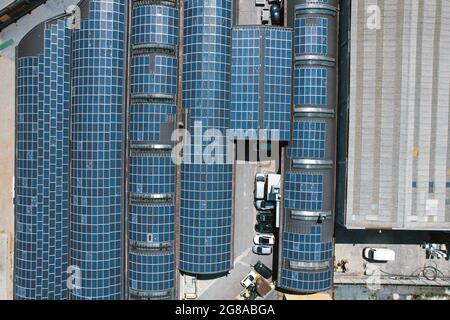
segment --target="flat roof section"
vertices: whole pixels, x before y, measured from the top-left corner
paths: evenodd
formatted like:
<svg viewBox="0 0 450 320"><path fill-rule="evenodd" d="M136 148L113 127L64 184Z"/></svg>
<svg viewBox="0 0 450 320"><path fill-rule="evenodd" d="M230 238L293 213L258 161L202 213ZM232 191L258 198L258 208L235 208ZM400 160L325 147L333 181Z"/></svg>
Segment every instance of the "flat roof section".
<svg viewBox="0 0 450 320"><path fill-rule="evenodd" d="M450 157L449 132L450 59L450 0L392 1L378 1L378 9L370 0L359 0L351 3L351 22L349 107L346 208L342 223L348 228L370 228L416 230L450 230ZM381 20L377 27L377 12Z"/></svg>

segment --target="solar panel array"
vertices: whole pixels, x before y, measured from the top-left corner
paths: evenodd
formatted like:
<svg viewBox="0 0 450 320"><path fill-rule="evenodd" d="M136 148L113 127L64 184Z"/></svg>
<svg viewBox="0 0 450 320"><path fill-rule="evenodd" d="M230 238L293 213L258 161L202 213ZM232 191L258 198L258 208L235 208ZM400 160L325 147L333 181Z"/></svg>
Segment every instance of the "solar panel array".
<svg viewBox="0 0 450 320"><path fill-rule="evenodd" d="M307 120L303 119L300 121L294 121L293 126L293 134L291 147L288 150L288 156L291 158L318 159L324 159L325 155L325 149L327 134L327 130L328 126L326 121L322 120Z"/></svg>
<svg viewBox="0 0 450 320"><path fill-rule="evenodd" d="M37 98L39 71L37 57L20 57L17 61L17 90L16 149L15 198L15 217L16 221L15 234L15 274L14 285L15 299L31 299L36 297L37 274L36 270L37 258L37 168Z"/></svg>
<svg viewBox="0 0 450 320"><path fill-rule="evenodd" d="M181 170L180 242L179 270L194 274L216 274L228 271L232 265L231 257L232 227L232 164L224 163L223 158L227 152L227 144L225 140L219 141L215 151L216 161L206 162L201 153L207 145L200 136L210 129L218 130L225 137L226 130L230 128L230 90L231 34L231 0L203 1L185 1L184 24L183 77L183 104L186 115L186 127L191 134L191 148L185 153L187 157L191 156L191 163L183 163Z"/></svg>
<svg viewBox="0 0 450 320"><path fill-rule="evenodd" d="M69 174L69 106L70 76L69 72L70 58L70 31L66 26L66 19L62 19L46 22L43 29L43 52L37 56L18 57L18 117L17 140L18 154L16 166L17 185L16 220L17 235L15 274L15 299L67 299L66 275L68 264ZM39 37L39 31L35 31L34 36Z"/></svg>
<svg viewBox="0 0 450 320"><path fill-rule="evenodd" d="M282 247L283 263L293 262L313 263L319 261L329 261L333 259L333 241L324 241L321 236L322 231L320 226L312 226L309 234L301 234L288 232L284 232ZM283 284L286 288L296 290L301 287L303 291L314 292L326 290L332 285L332 269L328 267L321 270L311 270L307 272L299 272L286 268L282 273Z"/></svg>
<svg viewBox="0 0 450 320"><path fill-rule="evenodd" d="M332 287L333 269L333 234L334 218L333 214L334 202L333 190L334 182L333 168L334 158L334 134L329 131L334 129L335 91L335 38L332 34L336 25L336 2L299 0L293 4L296 11L294 25L294 50L295 56L293 90L294 113L292 127L292 135L287 154L289 162L286 167L284 183L284 216L281 231L280 263L279 268L279 287L298 293L309 293L327 290Z"/></svg>
<svg viewBox="0 0 450 320"><path fill-rule="evenodd" d="M294 104L302 106L308 105L321 106L327 106L327 98L328 72L327 68L323 67L300 66L295 68L294 73Z"/></svg>
<svg viewBox="0 0 450 320"><path fill-rule="evenodd" d="M165 124L173 126L175 120L176 108L175 104L163 103L133 103L130 107L129 134L129 139L132 141L162 141L165 135L160 133L164 130Z"/></svg>
<svg viewBox="0 0 450 320"><path fill-rule="evenodd" d="M145 94L149 93L158 94L165 94L173 97L176 93L177 79L177 58L173 56L151 53L150 52L144 55L133 56L131 64L131 90L132 94Z"/></svg>
<svg viewBox="0 0 450 320"><path fill-rule="evenodd" d="M295 20L295 54L297 55L306 54L327 55L328 51L328 19L320 17L304 17Z"/></svg>
<svg viewBox="0 0 450 320"><path fill-rule="evenodd" d="M122 214L124 210L122 202L123 194L123 170L124 136L123 129L125 94L124 90L126 53L125 42L125 19L126 7L124 1L114 0L107 1L93 0L88 2L88 15L81 20L81 29L73 31L72 100L72 173L71 181L72 203L71 232L71 264L81 269L81 287L75 287L72 291L72 299L120 299L122 290Z"/></svg>
<svg viewBox="0 0 450 320"><path fill-rule="evenodd" d="M177 57L178 35L178 7L157 3L135 2L132 11L131 40L132 54L130 75L131 81L131 100L129 124L129 158L128 187L129 191L128 218L128 287L129 299L173 299L175 295L175 258L174 254L175 204L175 165L171 157L171 145L170 136L175 127L178 61Z"/></svg>
<svg viewBox="0 0 450 320"><path fill-rule="evenodd" d="M310 262L311 261L324 261L332 258L333 254L332 241L322 242L321 235L321 226L312 226L309 235L305 235L287 232L283 238L283 256L288 259L293 259L293 260Z"/></svg>
<svg viewBox="0 0 450 320"><path fill-rule="evenodd" d="M178 45L178 10L172 7L159 5L144 5L142 6L135 6L132 11L131 34L131 41L133 45L160 44L165 44L174 47Z"/></svg>
<svg viewBox="0 0 450 320"><path fill-rule="evenodd" d="M292 30L283 28L266 26L240 26L233 29L232 38L232 72L231 103L231 129L235 130L233 135L237 139L246 139L257 140L260 135L259 130L265 129L273 140L290 141L291 76L292 60Z"/></svg>
<svg viewBox="0 0 450 320"><path fill-rule="evenodd" d="M285 177L285 195L284 204L286 208L294 210L307 211L319 211L323 210L323 203L324 199L323 192L323 177L321 173L300 172L296 171L292 172L286 172Z"/></svg>
<svg viewBox="0 0 450 320"><path fill-rule="evenodd" d="M129 288L131 298L155 300L170 299L174 298L168 293L173 292L175 267L173 252L167 251L169 252L161 252L157 254L149 255L137 253L130 255L129 266L130 290Z"/></svg>

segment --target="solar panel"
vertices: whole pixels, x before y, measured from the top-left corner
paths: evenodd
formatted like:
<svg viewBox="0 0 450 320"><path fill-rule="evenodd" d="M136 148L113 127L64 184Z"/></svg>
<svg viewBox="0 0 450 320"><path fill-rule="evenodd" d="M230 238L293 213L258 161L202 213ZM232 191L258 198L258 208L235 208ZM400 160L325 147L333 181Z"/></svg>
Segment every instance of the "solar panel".
<svg viewBox="0 0 450 320"><path fill-rule="evenodd" d="M229 127L230 103L231 0L225 0L217 2L185 1L183 67L183 104L186 109L187 118L186 127L193 134L196 128L199 134L211 128L219 130L224 134ZM180 245L179 267L181 271L198 274L212 274L224 272L231 268L232 198L232 167L228 164L206 163L202 159L195 163L182 164L181 172ZM203 157L197 151L196 147L204 149L206 142L196 145L196 138L194 133L192 140L194 147L187 153ZM226 146L219 153L226 154Z"/></svg>
<svg viewBox="0 0 450 320"><path fill-rule="evenodd" d="M327 106L327 92L328 70L323 67L309 67L303 66L294 70L294 104L303 106L306 105L316 105Z"/></svg>
<svg viewBox="0 0 450 320"><path fill-rule="evenodd" d="M171 135L175 127L176 104L174 104L177 92L178 64L176 52L178 43L178 8L165 6L161 3L157 5L151 5L146 2L135 2L132 14L131 40L133 45L130 75L131 79L131 95L132 101L129 112L129 138L131 146L142 146L138 148L132 148L130 153L128 177L129 193L128 220L128 260L128 285L129 299L173 299L175 295L175 260L173 248L174 244L175 216L175 165L171 157L170 150L165 151L141 147L147 143L158 145L171 145Z"/></svg>
<svg viewBox="0 0 450 320"><path fill-rule="evenodd" d="M231 129L236 130L235 137L241 139L257 139L258 135L256 130L259 128L259 100L261 69L261 57L260 28L234 28L232 34L232 65L231 120ZM248 130L253 129L254 136L249 136L250 132L246 134L242 130Z"/></svg>
<svg viewBox="0 0 450 320"><path fill-rule="evenodd" d="M283 232L282 255L283 267L280 282L282 287L305 292L321 291L330 288L332 283L332 272L330 268L333 255L333 241L324 241L321 236L322 231L320 226L311 226L309 234L303 234L287 232ZM296 270L296 262L302 266L300 270ZM320 268L313 268L321 263L321 262L326 262ZM307 267L309 263L311 267Z"/></svg>
<svg viewBox="0 0 450 320"><path fill-rule="evenodd" d="M295 55L304 55L311 54L322 55L324 56L328 54L328 19L320 17L304 17L306 18L295 19Z"/></svg>
<svg viewBox="0 0 450 320"><path fill-rule="evenodd" d="M288 156L291 158L318 159L324 159L325 153L325 144L327 129L327 123L324 121L319 121L304 120L300 121L293 121L292 143L291 146L288 150Z"/></svg>
<svg viewBox="0 0 450 320"><path fill-rule="evenodd" d="M302 261L322 261L331 259L333 255L333 245L332 241L323 242L321 235L321 226L311 226L311 234L301 234L288 232L284 232L283 237L283 258L291 260Z"/></svg>
<svg viewBox="0 0 450 320"><path fill-rule="evenodd" d="M159 204L157 205L131 205L129 215L129 239L140 248L152 248L159 247L160 244L167 244L172 245L174 240L174 229L175 209L174 205L168 204Z"/></svg>
<svg viewBox="0 0 450 320"><path fill-rule="evenodd" d="M46 28L45 33L43 62L40 66L40 73L43 77L43 82L39 89L38 126L38 178L37 182L38 220L38 260L41 253L43 263L37 266L37 272L42 275L42 287L38 286L37 298L62 299L67 298L67 288L64 278L66 274L68 265L68 220L69 210L68 205L69 151L69 92L70 76L68 70L70 62L70 30L66 28L66 20L57 21Z"/></svg>
<svg viewBox="0 0 450 320"><path fill-rule="evenodd" d="M175 284L175 269L174 256L173 252L170 251L154 255L150 255L134 253L129 254L129 288L132 298L145 299L174 299L175 295L173 288Z"/></svg>
<svg viewBox="0 0 450 320"><path fill-rule="evenodd" d="M72 299L120 299L122 278L122 221L123 151L123 133L122 129L125 76L124 72L125 60L125 2L116 0L106 2L102 1L90 1L88 17L81 21L81 29L73 32L72 120L72 184L71 263L81 269L82 287L72 290Z"/></svg>
<svg viewBox="0 0 450 320"><path fill-rule="evenodd" d="M130 107L130 114L129 139L132 141L143 141L158 142L164 140L164 133L172 134L172 132L175 128L175 120L176 106L172 104L154 103L141 103L139 104L132 104Z"/></svg>
<svg viewBox="0 0 450 320"><path fill-rule="evenodd" d="M300 2L296 9L296 17L294 23L294 48L296 63L293 72L293 92L294 118L292 124L292 135L287 154L289 161L285 171L284 192L284 222L280 238L281 244L280 248L279 285L283 289L295 292L310 293L331 289L333 274L333 218L334 198L331 194L334 180L332 171L334 150L330 147L334 145L334 136L332 132L335 128L333 116L335 99L333 79L335 75L334 62L336 52L333 34L336 27L335 1L318 0Z"/></svg>
<svg viewBox="0 0 450 320"><path fill-rule="evenodd" d="M37 275L36 271L37 253L37 238L36 234L37 222L37 190L36 186L37 182L37 98L39 71L37 57L19 57L17 61L17 109L16 138L15 211L16 226L15 235L15 277L14 281L15 291L15 299L32 299L36 297Z"/></svg>
<svg viewBox="0 0 450 320"><path fill-rule="evenodd" d="M220 130L223 136L229 128L230 110L230 88L231 0L224 0L219 2L205 2L189 1L185 2L183 66L183 103L188 115L187 127L190 132L204 133L208 129ZM183 164L181 170L180 244L180 270L191 273L202 274L211 274L225 272L231 268L232 198L232 167L228 164L206 163L201 159L197 163ZM192 138L194 154L197 147L203 150L206 145L203 141L199 146L195 134ZM219 151L222 155L226 153L226 146Z"/></svg>
<svg viewBox="0 0 450 320"><path fill-rule="evenodd" d="M327 290L331 288L332 284L332 271L330 270L314 272L295 271L286 269L282 269L282 272L280 282L280 286L283 288L290 289L295 291L308 292L317 292Z"/></svg>
<svg viewBox="0 0 450 320"><path fill-rule="evenodd" d="M130 157L130 171L129 175L130 183L130 192L155 194L168 193L174 194L175 182L175 166L170 155L151 155L149 156L134 156Z"/></svg>
<svg viewBox="0 0 450 320"><path fill-rule="evenodd" d="M292 49L292 33L290 29L266 27L240 27L233 28L232 87L231 114L231 129L235 130L235 138L242 139L258 139L258 129L274 130L278 133L273 135L276 140L289 141L290 125L291 81Z"/></svg>
<svg viewBox="0 0 450 320"><path fill-rule="evenodd" d="M137 6L133 8L132 17L131 40L133 45L147 44L152 43L170 45L176 47L178 44L178 9L165 6L149 5L145 5L141 6Z"/></svg>
<svg viewBox="0 0 450 320"><path fill-rule="evenodd" d="M291 79L292 57L292 31L279 28L268 28L265 38L265 59L264 82L264 128L268 130L275 130L279 131L279 141L290 141L291 103Z"/></svg>
<svg viewBox="0 0 450 320"><path fill-rule="evenodd" d="M43 52L36 57L18 57L18 132L17 137L18 147L17 170L17 202L16 215L17 223L16 270L16 298L33 299L67 299L67 288L65 279L68 263L68 186L69 156L68 152L69 142L69 100L70 31L66 26L65 18L45 23L43 30ZM33 32L39 32L36 28Z"/></svg>
<svg viewBox="0 0 450 320"><path fill-rule="evenodd" d="M147 55L132 56L131 67L131 90L132 94L144 93L145 94L165 94L174 98L177 91L177 60L175 56L164 55L160 54L151 54Z"/></svg>
<svg viewBox="0 0 450 320"><path fill-rule="evenodd" d="M317 211L321 211L323 208L323 177L321 173L298 172L286 172L285 177L285 207L294 210Z"/></svg>

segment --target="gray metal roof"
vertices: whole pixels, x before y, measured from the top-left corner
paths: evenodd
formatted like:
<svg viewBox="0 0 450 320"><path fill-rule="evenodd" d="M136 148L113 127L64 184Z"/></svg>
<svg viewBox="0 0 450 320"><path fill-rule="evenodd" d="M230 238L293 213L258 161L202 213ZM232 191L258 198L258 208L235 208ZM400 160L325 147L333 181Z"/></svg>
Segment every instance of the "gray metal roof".
<svg viewBox="0 0 450 320"><path fill-rule="evenodd" d="M346 212L344 224L349 228L437 229L450 230L450 176L449 113L450 77L450 0L378 1L381 11L380 29L371 29L371 14L367 11L374 1L360 0L351 2L351 18L349 124Z"/></svg>

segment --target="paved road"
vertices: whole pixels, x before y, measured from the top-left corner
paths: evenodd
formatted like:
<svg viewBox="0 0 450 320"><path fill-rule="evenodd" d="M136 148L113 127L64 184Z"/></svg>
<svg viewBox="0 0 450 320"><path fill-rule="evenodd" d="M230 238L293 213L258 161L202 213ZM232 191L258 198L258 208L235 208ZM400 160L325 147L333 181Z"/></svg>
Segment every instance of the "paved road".
<svg viewBox="0 0 450 320"><path fill-rule="evenodd" d="M236 169L236 181L235 186L236 190L235 197L235 211L234 252L235 259L239 256L248 248L252 245L254 232L252 232L254 226L256 222L256 216L257 212L253 204L254 177L258 169L256 164L246 163L237 163L235 167Z"/></svg>

